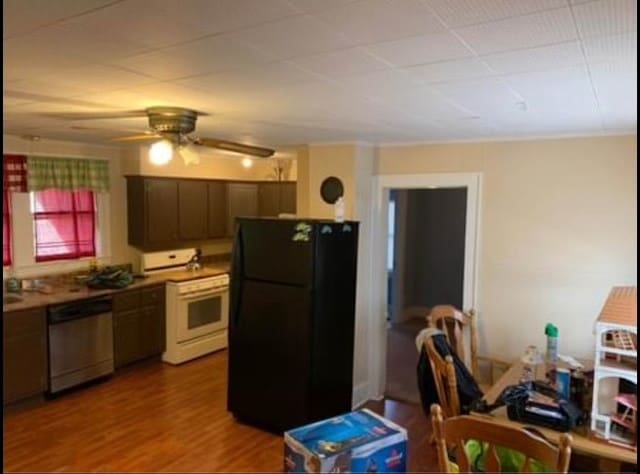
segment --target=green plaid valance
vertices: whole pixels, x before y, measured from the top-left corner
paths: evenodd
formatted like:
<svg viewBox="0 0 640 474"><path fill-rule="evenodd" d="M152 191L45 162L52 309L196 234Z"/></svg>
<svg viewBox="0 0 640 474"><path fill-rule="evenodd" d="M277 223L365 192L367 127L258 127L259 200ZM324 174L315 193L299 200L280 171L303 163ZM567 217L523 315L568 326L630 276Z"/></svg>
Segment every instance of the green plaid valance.
<svg viewBox="0 0 640 474"><path fill-rule="evenodd" d="M61 158L27 156L27 185L29 191L38 191L48 189L87 189L97 192L108 192L110 183L108 161L104 160Z"/></svg>

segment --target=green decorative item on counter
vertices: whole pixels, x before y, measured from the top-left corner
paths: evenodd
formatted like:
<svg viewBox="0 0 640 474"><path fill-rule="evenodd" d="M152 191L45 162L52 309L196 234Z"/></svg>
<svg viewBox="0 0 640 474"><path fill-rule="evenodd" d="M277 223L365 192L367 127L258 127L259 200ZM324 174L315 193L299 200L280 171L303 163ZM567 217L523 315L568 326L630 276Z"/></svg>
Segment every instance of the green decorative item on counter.
<svg viewBox="0 0 640 474"><path fill-rule="evenodd" d="M20 280L14 277L11 277L6 280L6 290L9 292L19 292L21 288L21 284Z"/></svg>
<svg viewBox="0 0 640 474"><path fill-rule="evenodd" d="M87 281L87 287L94 289L119 289L124 288L131 284L134 279L131 273L120 268L110 267L105 267L100 271L92 275Z"/></svg>

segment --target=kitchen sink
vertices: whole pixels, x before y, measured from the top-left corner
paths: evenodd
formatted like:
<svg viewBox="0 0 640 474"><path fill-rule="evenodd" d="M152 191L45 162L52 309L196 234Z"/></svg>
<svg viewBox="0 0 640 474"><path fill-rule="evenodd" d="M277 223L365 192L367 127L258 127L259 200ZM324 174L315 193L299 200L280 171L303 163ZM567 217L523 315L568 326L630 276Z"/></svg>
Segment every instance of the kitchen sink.
<svg viewBox="0 0 640 474"><path fill-rule="evenodd" d="M14 295L5 295L7 296L3 296L3 304L8 304L21 302L22 300L22 298L18 296Z"/></svg>

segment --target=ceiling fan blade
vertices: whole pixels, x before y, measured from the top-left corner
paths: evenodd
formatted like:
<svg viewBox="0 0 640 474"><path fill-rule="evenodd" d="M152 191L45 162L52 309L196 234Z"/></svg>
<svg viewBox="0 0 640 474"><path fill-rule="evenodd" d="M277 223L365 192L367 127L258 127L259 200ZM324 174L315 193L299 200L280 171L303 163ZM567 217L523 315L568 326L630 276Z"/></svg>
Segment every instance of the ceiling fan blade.
<svg viewBox="0 0 640 474"><path fill-rule="evenodd" d="M230 151L242 154L266 158L272 156L275 152L275 150L267 148L233 142L209 138L199 138L194 141L196 144L222 150Z"/></svg>
<svg viewBox="0 0 640 474"><path fill-rule="evenodd" d="M150 140L154 140L160 138L160 135L149 133L137 135L118 137L110 139L110 141L119 142L137 141Z"/></svg>
<svg viewBox="0 0 640 474"><path fill-rule="evenodd" d="M64 120L89 120L112 119L139 117L146 117L147 113L146 110L132 110L130 111L97 112L57 112L43 113L42 115L52 118Z"/></svg>

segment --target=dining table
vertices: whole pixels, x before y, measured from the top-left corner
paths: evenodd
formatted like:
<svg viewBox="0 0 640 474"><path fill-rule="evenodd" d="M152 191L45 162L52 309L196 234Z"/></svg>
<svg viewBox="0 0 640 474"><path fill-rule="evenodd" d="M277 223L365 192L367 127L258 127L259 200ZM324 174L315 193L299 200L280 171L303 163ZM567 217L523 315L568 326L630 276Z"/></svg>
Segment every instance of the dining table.
<svg viewBox="0 0 640 474"><path fill-rule="evenodd" d="M613 444L599 438L591 431L586 423L571 430L572 441L571 446L573 452L598 458L599 462L599 467L602 472L620 472L622 463L627 463L637 465L637 450L633 447L627 447ZM536 380L548 381L549 368L545 362L528 367L523 361L517 360L485 393L483 399L489 405L496 403L505 388L522 382L524 377L528 376ZM510 420L505 405L487 413L471 412L472 416L484 418L489 418L506 426L514 426L527 428L536 431L553 444L557 444L562 432L525 422ZM586 371L593 367L593 361L579 360ZM554 366L558 368L570 368L565 362L560 361Z"/></svg>

